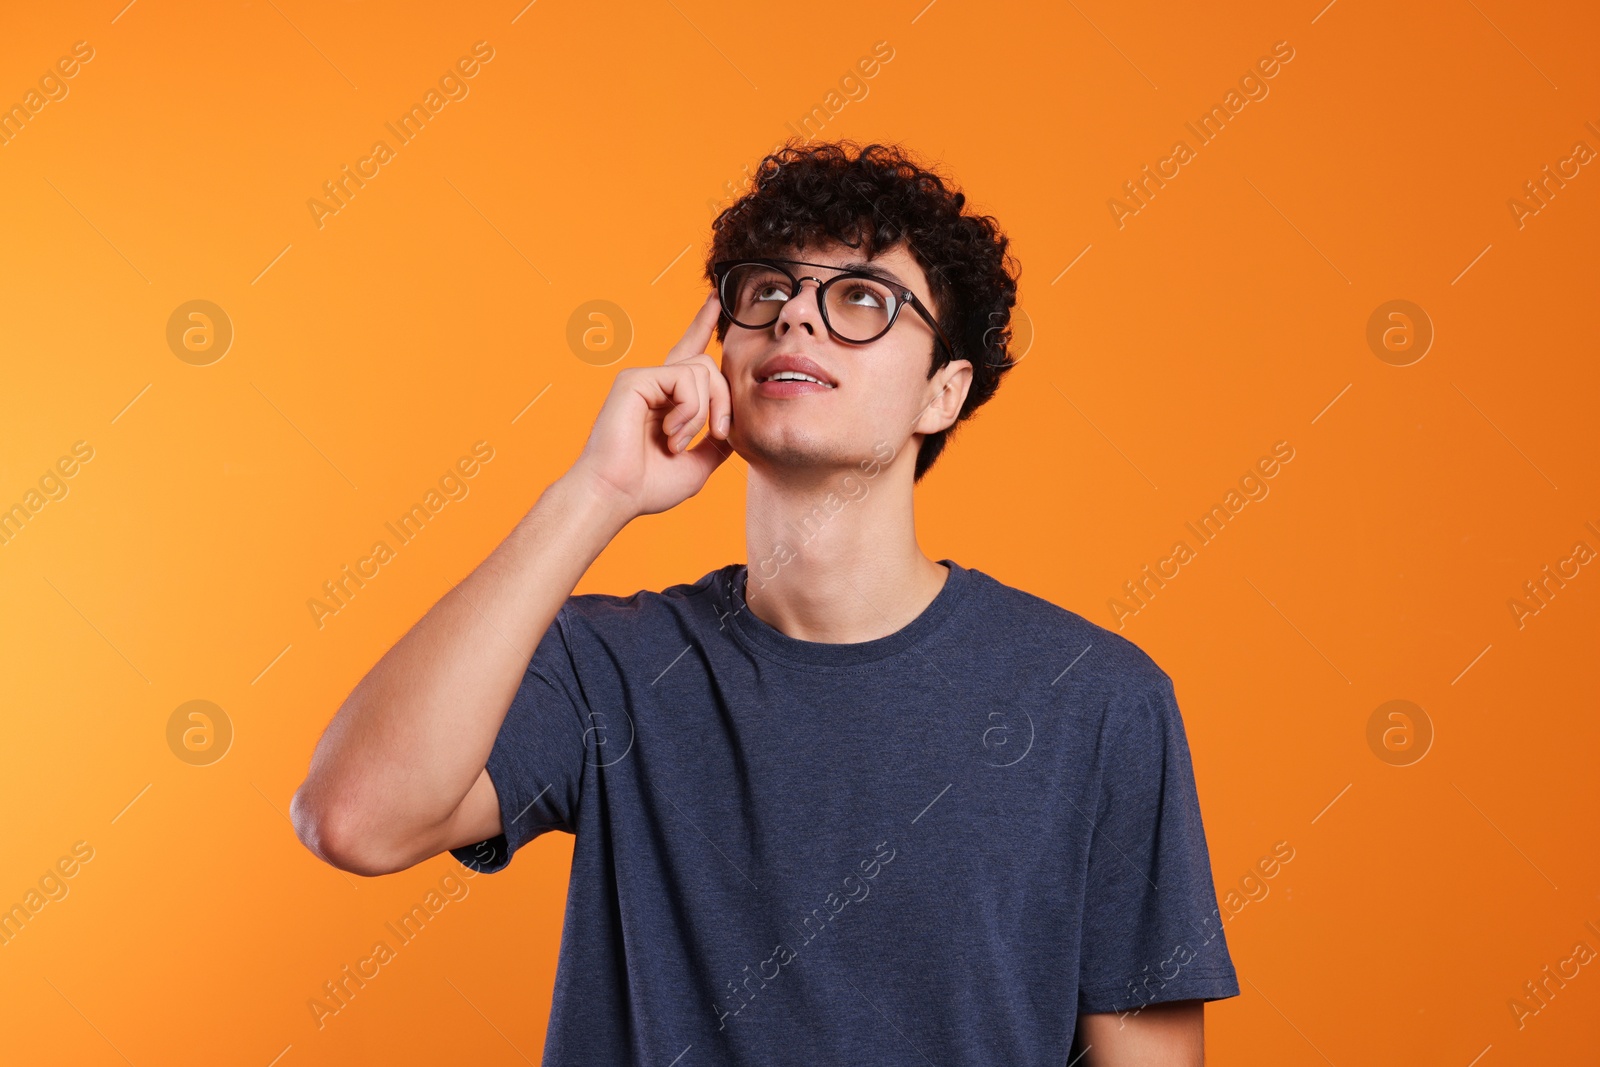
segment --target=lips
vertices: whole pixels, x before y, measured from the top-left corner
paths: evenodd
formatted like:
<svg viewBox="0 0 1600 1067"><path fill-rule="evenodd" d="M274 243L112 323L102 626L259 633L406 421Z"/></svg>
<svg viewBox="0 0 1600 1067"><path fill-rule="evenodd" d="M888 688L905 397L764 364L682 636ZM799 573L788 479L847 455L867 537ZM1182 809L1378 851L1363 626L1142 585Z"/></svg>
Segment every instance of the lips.
<svg viewBox="0 0 1600 1067"><path fill-rule="evenodd" d="M755 377L758 384L766 383L775 375L785 371L802 373L818 380L823 388L836 388L838 383L816 363L802 356L785 354L771 357L757 368ZM786 379L802 385L812 384L803 381Z"/></svg>

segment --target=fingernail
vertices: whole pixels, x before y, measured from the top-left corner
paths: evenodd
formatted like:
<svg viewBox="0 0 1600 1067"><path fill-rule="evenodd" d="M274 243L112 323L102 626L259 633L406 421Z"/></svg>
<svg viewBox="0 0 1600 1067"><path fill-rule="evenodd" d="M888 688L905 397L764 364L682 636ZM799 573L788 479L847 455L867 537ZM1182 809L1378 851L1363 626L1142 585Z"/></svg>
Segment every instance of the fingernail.
<svg viewBox="0 0 1600 1067"><path fill-rule="evenodd" d="M720 432L725 436L728 432L731 421L731 415L725 415L720 419L719 426Z"/></svg>

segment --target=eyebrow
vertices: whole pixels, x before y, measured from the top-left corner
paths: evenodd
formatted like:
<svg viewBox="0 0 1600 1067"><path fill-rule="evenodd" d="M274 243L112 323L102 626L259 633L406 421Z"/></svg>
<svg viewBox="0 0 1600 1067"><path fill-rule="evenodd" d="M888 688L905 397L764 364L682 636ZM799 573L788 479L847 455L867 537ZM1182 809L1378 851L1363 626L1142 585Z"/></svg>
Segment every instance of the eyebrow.
<svg viewBox="0 0 1600 1067"><path fill-rule="evenodd" d="M833 265L823 265L840 271L862 273L904 288L910 288L905 282L892 273L867 261L861 260L852 260L841 264ZM787 260L781 260L787 263L795 263L799 261Z"/></svg>
<svg viewBox="0 0 1600 1067"><path fill-rule="evenodd" d="M844 265L842 269L871 275L905 288L907 284L892 273L888 271L864 261L853 261Z"/></svg>

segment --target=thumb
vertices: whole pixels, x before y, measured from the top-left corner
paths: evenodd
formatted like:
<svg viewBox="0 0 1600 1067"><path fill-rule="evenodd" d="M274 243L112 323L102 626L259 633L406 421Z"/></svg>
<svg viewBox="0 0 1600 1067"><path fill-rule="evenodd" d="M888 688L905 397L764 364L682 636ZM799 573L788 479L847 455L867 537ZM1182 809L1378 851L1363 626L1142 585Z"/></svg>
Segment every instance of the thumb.
<svg viewBox="0 0 1600 1067"><path fill-rule="evenodd" d="M703 476L707 478L725 461L732 456L732 450L726 441L716 439L711 433L707 432L695 446L680 454L679 458L690 457L703 469Z"/></svg>

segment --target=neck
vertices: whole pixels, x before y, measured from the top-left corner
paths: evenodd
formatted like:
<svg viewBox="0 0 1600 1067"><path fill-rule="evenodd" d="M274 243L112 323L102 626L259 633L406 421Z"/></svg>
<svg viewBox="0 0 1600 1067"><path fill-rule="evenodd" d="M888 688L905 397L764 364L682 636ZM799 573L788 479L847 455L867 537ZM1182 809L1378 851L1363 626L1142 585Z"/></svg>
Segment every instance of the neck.
<svg viewBox="0 0 1600 1067"><path fill-rule="evenodd" d="M861 468L848 467L797 479L793 468L749 467L746 508L747 581L744 594L747 611L791 638L822 643L858 643L892 635L919 616L940 591L950 571L923 553L915 537L911 466L916 452L907 451L894 462Z"/></svg>

